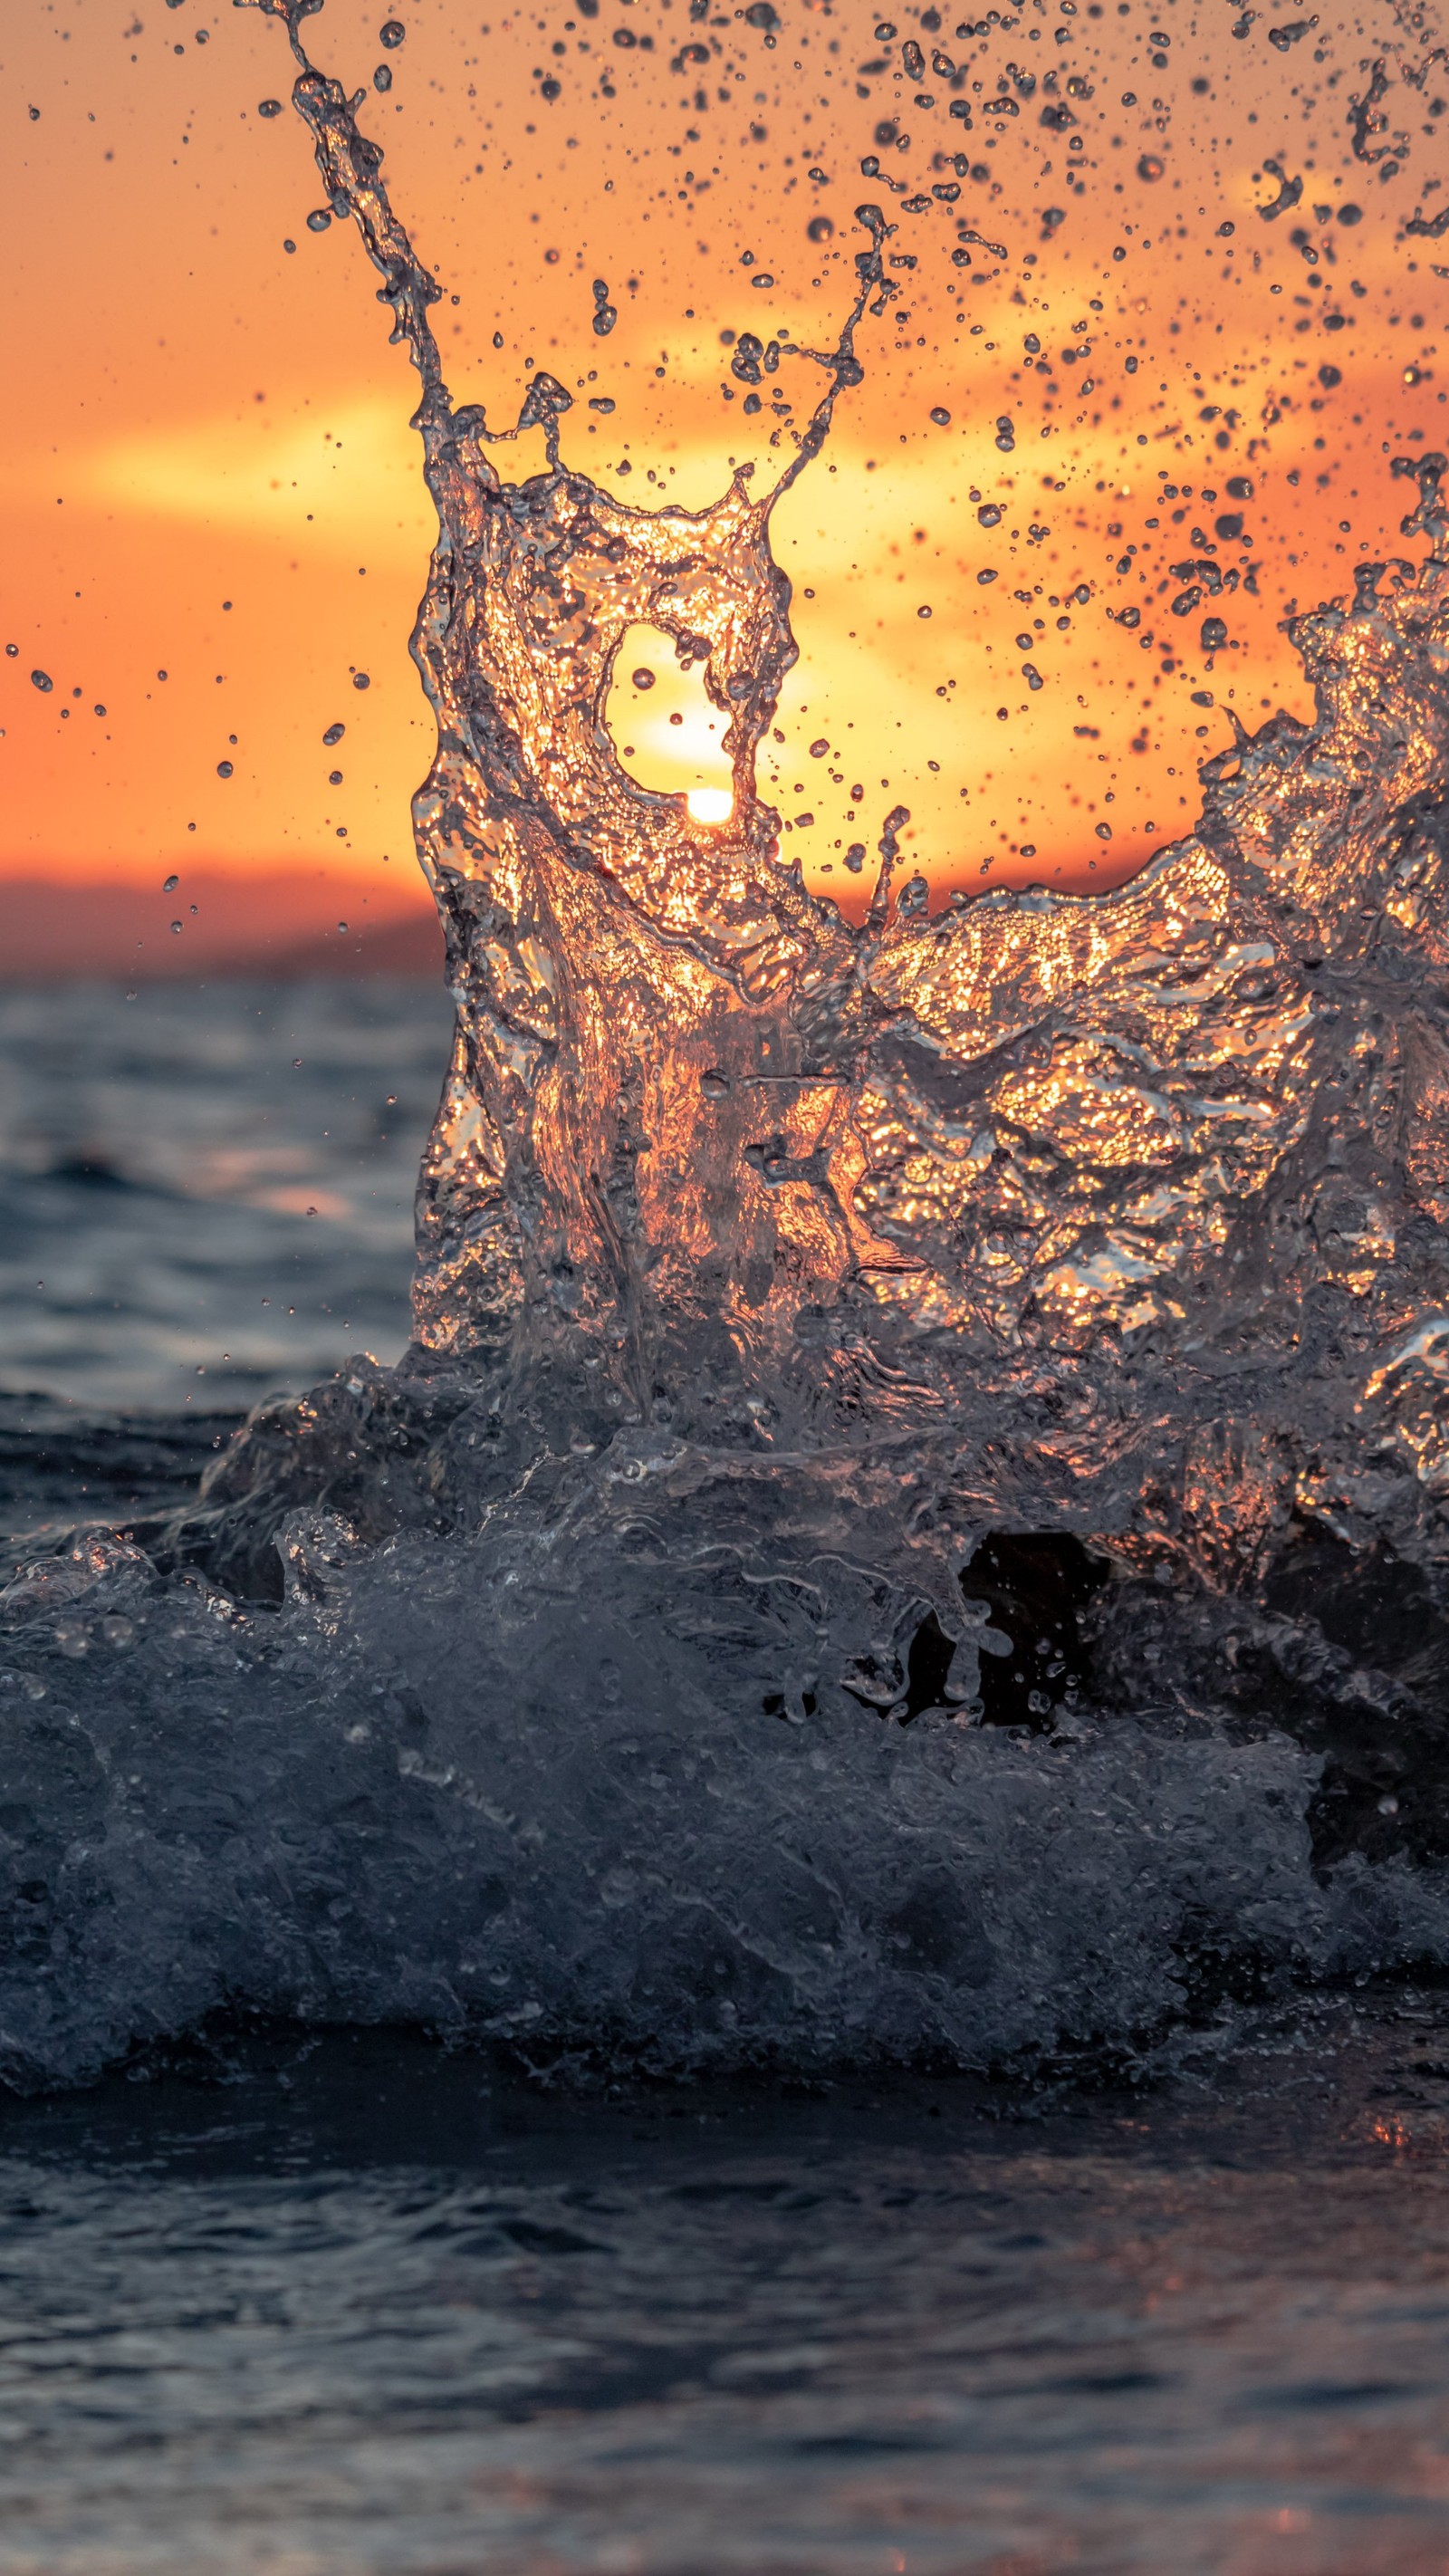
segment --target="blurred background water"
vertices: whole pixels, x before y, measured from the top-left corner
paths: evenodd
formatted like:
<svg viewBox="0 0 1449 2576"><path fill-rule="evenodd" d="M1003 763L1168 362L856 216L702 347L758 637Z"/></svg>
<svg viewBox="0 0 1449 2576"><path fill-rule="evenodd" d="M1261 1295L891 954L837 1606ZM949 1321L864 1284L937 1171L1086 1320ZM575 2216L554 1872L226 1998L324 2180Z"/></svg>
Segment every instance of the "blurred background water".
<svg viewBox="0 0 1449 2576"><path fill-rule="evenodd" d="M241 1411L271 1389L301 1390L363 1348L392 1361L408 1339L414 1185L447 1060L452 1012L440 980L377 976L308 981L109 984L0 986L0 1390L127 1414Z"/></svg>

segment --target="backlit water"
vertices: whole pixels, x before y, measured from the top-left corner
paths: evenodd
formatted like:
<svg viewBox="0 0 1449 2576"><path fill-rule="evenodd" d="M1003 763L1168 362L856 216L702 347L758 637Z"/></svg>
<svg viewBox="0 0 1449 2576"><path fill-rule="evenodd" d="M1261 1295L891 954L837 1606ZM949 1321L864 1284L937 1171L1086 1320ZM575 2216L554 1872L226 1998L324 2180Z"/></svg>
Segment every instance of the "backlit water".
<svg viewBox="0 0 1449 2576"><path fill-rule="evenodd" d="M736 378L814 370L775 489L743 472L708 510L631 507L562 459L569 391L538 369L516 432L451 401L429 315L440 296L390 202L355 99L306 57L301 0L279 0L331 215L354 217L422 389L417 422L440 531L413 643L439 739L414 820L447 935L453 1035L413 996L69 997L58 1047L39 998L6 1001L15 1315L6 1469L16 1571L0 1602L0 2069L10 2088L0 2563L17 2570L615 2568L1428 2570L1448 2562L1442 2168L1448 1896L1449 1098L1444 1033L1449 587L1441 455L1391 456L1410 549L1292 627L1318 706L1312 725L1276 717L1205 765L1197 824L1117 891L934 898L901 861L902 813L842 858L859 898L811 893L755 771L796 648L770 528L776 498L815 464L894 295L891 181L858 208L854 294L827 349L737 343ZM728 811L641 786L610 730L616 665L642 626L704 694L733 783ZM406 1183L441 1079L422 1164L410 1342L400 1312ZM507 480L494 451L542 432L538 469Z"/></svg>

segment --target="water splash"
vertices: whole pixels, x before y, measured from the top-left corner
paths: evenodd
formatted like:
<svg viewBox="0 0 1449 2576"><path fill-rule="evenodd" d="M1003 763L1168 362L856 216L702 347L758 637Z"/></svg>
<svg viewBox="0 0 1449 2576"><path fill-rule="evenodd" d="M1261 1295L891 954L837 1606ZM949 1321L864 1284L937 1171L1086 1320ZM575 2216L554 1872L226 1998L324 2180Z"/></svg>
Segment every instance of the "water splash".
<svg viewBox="0 0 1449 2576"><path fill-rule="evenodd" d="M1428 539L1428 560L1362 568L1353 605L1301 618L1293 631L1318 697L1312 728L1280 718L1207 767L1198 831L1107 897L997 892L931 917L920 879L895 890L899 814L888 822L864 925L808 893L755 786L755 754L796 651L769 534L773 505L822 447L840 390L860 378L856 330L888 300L879 210L865 205L857 290L796 458L773 491L753 498L745 473L704 513L632 508L559 462L565 389L537 376L515 430L450 405L427 315L440 293L396 220L353 101L313 67L300 40L306 0L264 0L287 24L329 203L354 215L424 389L417 417L441 533L413 646L439 725L438 757L415 805L418 845L446 925L459 1040L423 1178L417 1316L420 1343L491 1369L502 1412L532 1414L553 1386L573 1453L629 1423L761 1457L909 1440L913 1474L996 1516L1153 1539L1215 1568L1225 1485L1236 1555L1296 1508L1342 1523L1365 1452L1402 1462L1401 1515L1422 1524L1427 1431L1402 1428L1426 1396L1445 1284L1437 1238L1449 1149L1442 1090L1440 837L1446 759L1443 459L1396 462L1419 486L1404 534ZM728 722L734 806L717 829L625 773L603 716L620 642L638 626L658 629ZM545 431L548 470L516 485L500 479L489 452L532 425ZM1225 1408L1247 1466L1218 1468Z"/></svg>
<svg viewBox="0 0 1449 2576"><path fill-rule="evenodd" d="M858 941L832 906L815 903L779 852L779 817L756 795L755 756L795 657L787 581L769 552L771 511L824 444L839 391L861 379L855 332L898 291L883 269L884 215L862 204L856 294L833 351L795 350L829 379L784 474L757 498L745 466L716 505L700 513L629 506L560 462L560 425L573 399L551 374L534 375L515 427L492 431L480 406L453 408L427 314L441 294L394 215L354 100L312 65L301 40L304 0L257 0L286 24L299 67L293 101L311 129L330 206L353 215L423 389L416 420L441 531L412 647L438 721L438 756L413 808L417 846L445 923L460 1038L425 1174L417 1310L421 1339L440 1351L510 1350L516 1368L597 1365L619 1398L648 1413L657 1378L688 1379L701 1364L747 1393L747 1351L779 1353L801 1301L839 1287L867 1236L826 1176L840 1101L854 1070ZM723 717L734 792L727 816L641 787L621 765L604 714L622 642L640 626L656 630ZM548 469L517 484L501 479L489 452L541 428ZM873 919L884 922L892 851L884 859ZM760 373L742 342L734 371Z"/></svg>
<svg viewBox="0 0 1449 2576"><path fill-rule="evenodd" d="M884 306L883 216L865 206L856 293L794 462L758 499L745 473L705 512L631 508L561 461L567 391L540 373L512 430L450 403L427 313L440 294L394 216L357 109L301 45L318 0L253 0L286 22L330 207L354 216L423 389L416 419L441 530L413 643L439 731L415 826L446 929L457 1044L421 1180L415 1350L257 1418L217 1466L197 1511L42 1566L13 1591L11 1690L43 1792L12 1833L17 1964L0 1990L13 2072L67 2072L232 1994L311 2012L450 2017L536 2047L622 2050L662 2065L940 2050L978 2062L1070 2041L1145 2047L1177 2018L1279 1980L1449 1954L1445 1502L1449 1495L1449 1062L1445 1047L1449 594L1442 456L1403 461L1422 558L1362 568L1354 597L1293 626L1318 702L1312 726L1280 717L1206 766L1199 826L1125 888L1098 898L996 892L931 913L924 879L899 884L896 812L862 923L808 893L755 786L754 756L795 653L770 511L824 442L865 315ZM734 801L717 825L626 773L604 717L620 646L653 627L725 717ZM69 1964L41 1991L26 1965L40 1901ZM541 429L545 470L506 482L492 451Z"/></svg>

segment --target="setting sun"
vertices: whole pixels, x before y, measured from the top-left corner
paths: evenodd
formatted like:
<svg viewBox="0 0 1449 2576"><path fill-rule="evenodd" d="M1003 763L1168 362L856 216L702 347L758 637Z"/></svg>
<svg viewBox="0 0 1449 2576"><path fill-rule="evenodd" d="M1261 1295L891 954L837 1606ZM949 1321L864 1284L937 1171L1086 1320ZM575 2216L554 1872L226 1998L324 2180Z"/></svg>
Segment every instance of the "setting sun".
<svg viewBox="0 0 1449 2576"><path fill-rule="evenodd" d="M687 809L694 820L708 824L719 824L729 820L733 807L733 796L729 791L717 788L701 787L688 790L686 798Z"/></svg>

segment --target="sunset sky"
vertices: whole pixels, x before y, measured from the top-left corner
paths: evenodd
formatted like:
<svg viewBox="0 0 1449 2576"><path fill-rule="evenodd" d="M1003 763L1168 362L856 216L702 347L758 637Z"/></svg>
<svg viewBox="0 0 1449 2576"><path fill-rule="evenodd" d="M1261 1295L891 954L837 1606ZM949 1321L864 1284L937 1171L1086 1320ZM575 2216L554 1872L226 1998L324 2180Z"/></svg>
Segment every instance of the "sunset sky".
<svg viewBox="0 0 1449 2576"><path fill-rule="evenodd" d="M849 303L861 201L888 211L899 302L860 333L865 383L842 398L831 443L776 516L800 649L763 780L814 883L848 895L843 852L905 804L905 847L937 885L1104 882L1193 820L1197 762L1273 706L1312 711L1282 618L1349 588L1355 561L1397 553L1410 492L1388 460L1446 443L1447 61L1419 11L1046 0L970 18L928 6L883 19L851 0L708 9L687 0L597 0L486 17L475 0L397 0L396 13L332 0L307 31L315 59L367 94L395 205L447 292L436 317L452 390L507 427L537 366L574 391L562 454L629 500L703 505L752 456L757 490L782 470L822 376L788 354L753 388L732 370L741 335L827 348ZM326 221L280 25L204 0L12 0L2 26L9 375L0 481L0 871L66 885L251 871L274 905L279 868L293 872L301 907L415 902L406 802L429 757L432 724L406 650L433 526L408 425L414 388L351 226ZM623 657L609 720L649 785L707 784L716 758L700 698L630 687L645 639ZM537 434L499 453L510 474L542 466Z"/></svg>

